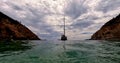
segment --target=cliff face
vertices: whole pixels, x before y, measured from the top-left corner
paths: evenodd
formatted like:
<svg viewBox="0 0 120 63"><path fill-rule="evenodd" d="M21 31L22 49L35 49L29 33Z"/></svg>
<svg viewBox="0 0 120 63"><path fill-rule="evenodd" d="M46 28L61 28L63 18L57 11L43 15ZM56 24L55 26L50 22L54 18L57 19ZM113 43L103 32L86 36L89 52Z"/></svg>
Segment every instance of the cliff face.
<svg viewBox="0 0 120 63"><path fill-rule="evenodd" d="M28 40L26 39L33 40L39 40L39 38L31 31L23 25L17 21L12 19L13 18L11 18L0 12L0 40L8 39L21 40Z"/></svg>
<svg viewBox="0 0 120 63"><path fill-rule="evenodd" d="M93 35L91 38L93 40L120 40L120 15L119 15L115 18L114 18L103 25L101 29L99 30L94 34Z"/></svg>

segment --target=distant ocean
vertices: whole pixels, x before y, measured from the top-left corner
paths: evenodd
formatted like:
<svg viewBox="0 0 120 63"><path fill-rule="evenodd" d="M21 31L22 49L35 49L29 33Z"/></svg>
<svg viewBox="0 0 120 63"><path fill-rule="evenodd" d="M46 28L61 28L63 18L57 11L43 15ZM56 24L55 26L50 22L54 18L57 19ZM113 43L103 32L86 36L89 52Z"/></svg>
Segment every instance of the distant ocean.
<svg viewBox="0 0 120 63"><path fill-rule="evenodd" d="M74 40L62 41L54 40L56 41L49 40L51 41L24 41L22 42L26 42L21 45L17 44L16 43L14 47L14 44L0 44L0 49L2 49L2 51L0 51L0 63L120 63L120 41L105 41L89 40ZM4 50L5 49L7 50Z"/></svg>

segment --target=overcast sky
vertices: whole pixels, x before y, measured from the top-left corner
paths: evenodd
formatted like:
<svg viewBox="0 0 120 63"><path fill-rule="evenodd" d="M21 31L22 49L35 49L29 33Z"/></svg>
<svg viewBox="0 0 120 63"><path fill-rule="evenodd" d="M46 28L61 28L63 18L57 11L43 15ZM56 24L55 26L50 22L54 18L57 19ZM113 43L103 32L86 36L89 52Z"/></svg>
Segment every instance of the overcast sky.
<svg viewBox="0 0 120 63"><path fill-rule="evenodd" d="M119 14L120 12L120 0L0 0L0 11L13 18L16 20L20 21L21 23L25 25L42 39L60 39L61 34L63 34L63 30L62 23L63 25L63 20L64 14L66 17L66 33L68 37L69 40L75 39L77 40L89 39L91 35L97 31L103 24Z"/></svg>

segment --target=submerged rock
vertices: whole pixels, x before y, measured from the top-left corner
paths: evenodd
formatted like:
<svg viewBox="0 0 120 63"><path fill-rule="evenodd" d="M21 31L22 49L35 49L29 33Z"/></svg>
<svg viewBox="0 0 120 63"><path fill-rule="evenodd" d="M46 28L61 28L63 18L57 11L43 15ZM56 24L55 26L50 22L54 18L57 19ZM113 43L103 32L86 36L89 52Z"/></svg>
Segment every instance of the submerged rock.
<svg viewBox="0 0 120 63"><path fill-rule="evenodd" d="M103 25L100 30L99 30L95 33L92 35L91 39L94 40L120 40L120 14L115 18L114 18Z"/></svg>
<svg viewBox="0 0 120 63"><path fill-rule="evenodd" d="M39 40L38 36L37 36L30 30L24 25L23 25L19 22L11 18L0 12L0 40L5 40L3 39L7 40L11 39L18 40Z"/></svg>

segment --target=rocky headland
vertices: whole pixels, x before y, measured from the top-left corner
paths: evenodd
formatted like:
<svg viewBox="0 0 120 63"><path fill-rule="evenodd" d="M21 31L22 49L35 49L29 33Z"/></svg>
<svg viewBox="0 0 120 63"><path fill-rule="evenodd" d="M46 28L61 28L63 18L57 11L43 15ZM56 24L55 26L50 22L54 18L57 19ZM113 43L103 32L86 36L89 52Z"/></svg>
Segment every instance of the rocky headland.
<svg viewBox="0 0 120 63"><path fill-rule="evenodd" d="M13 19L6 15L1 12L0 13L0 40L7 40L11 39L18 40L40 40L40 38L36 35L24 25L23 25L18 21Z"/></svg>
<svg viewBox="0 0 120 63"><path fill-rule="evenodd" d="M91 40L120 40L120 13L118 16L112 19L103 25L100 29L101 30L99 30L95 33L92 35Z"/></svg>

